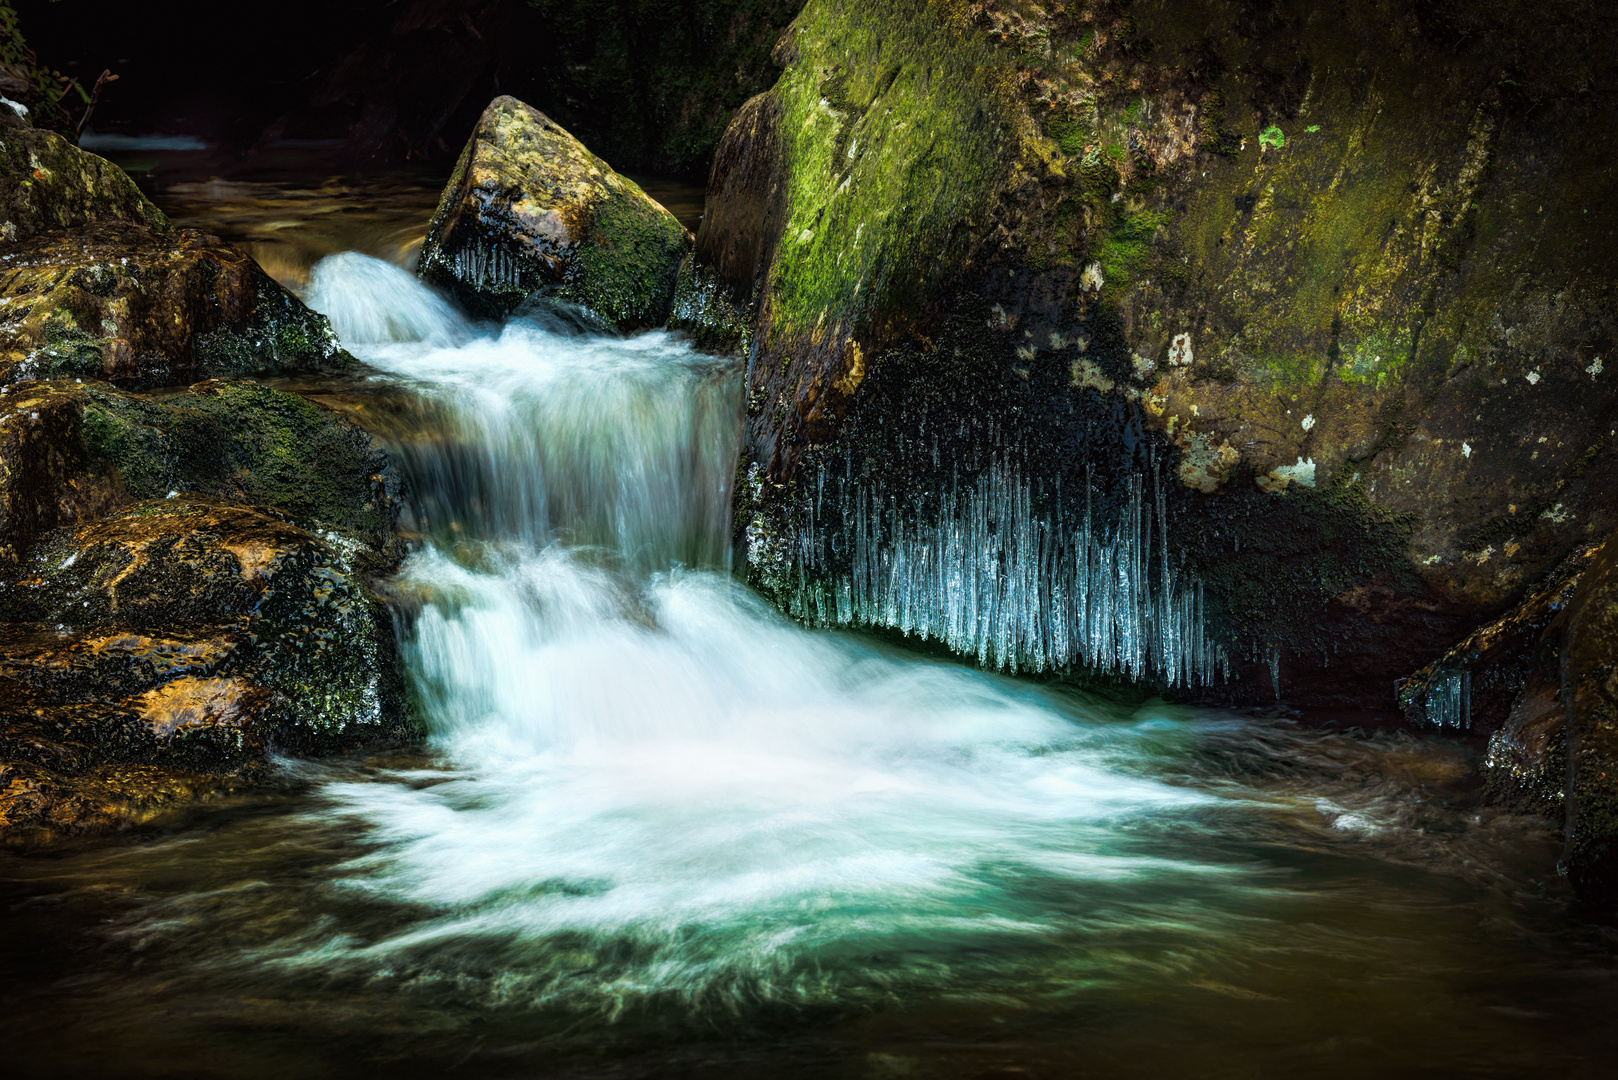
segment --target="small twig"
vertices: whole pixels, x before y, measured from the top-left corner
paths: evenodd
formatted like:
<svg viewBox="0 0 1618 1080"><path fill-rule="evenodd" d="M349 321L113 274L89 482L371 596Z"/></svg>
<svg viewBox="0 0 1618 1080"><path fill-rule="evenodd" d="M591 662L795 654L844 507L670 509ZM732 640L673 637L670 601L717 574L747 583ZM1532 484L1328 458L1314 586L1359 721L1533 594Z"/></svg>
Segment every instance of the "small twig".
<svg viewBox="0 0 1618 1080"><path fill-rule="evenodd" d="M75 129L75 135L81 135L91 117L98 101L100 92L105 84L117 80L119 76L111 73L109 69L104 69L97 79L92 90L85 110Z"/></svg>

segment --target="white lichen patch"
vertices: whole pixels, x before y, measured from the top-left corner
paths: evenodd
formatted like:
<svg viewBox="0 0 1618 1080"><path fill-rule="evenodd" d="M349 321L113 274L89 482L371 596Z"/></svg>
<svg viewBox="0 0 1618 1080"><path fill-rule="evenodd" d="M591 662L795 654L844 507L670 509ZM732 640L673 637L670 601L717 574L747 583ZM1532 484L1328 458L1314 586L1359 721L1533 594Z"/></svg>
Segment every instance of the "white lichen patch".
<svg viewBox="0 0 1618 1080"><path fill-rule="evenodd" d="M1540 518L1547 520L1554 524L1560 524L1569 520L1573 515L1561 502L1541 513Z"/></svg>
<svg viewBox="0 0 1618 1080"><path fill-rule="evenodd" d="M1289 484L1294 483L1311 488L1315 487L1315 463L1312 458L1306 459L1300 457L1296 464L1278 466L1266 474L1257 478L1256 483L1260 490L1270 493L1283 492Z"/></svg>
<svg viewBox="0 0 1618 1080"><path fill-rule="evenodd" d="M1190 333L1183 332L1174 336L1171 343L1168 359L1170 364L1176 366L1183 366L1190 365L1193 361L1193 353Z"/></svg>
<svg viewBox="0 0 1618 1080"><path fill-rule="evenodd" d="M1115 385L1114 381L1105 375L1097 364L1087 359L1075 359L1071 366L1071 386L1077 388L1089 388L1104 392L1111 391Z"/></svg>
<svg viewBox="0 0 1618 1080"><path fill-rule="evenodd" d="M1101 290L1105 282L1101 264L1097 262L1092 262L1086 268L1081 276L1080 283L1085 290L1094 293Z"/></svg>
<svg viewBox="0 0 1618 1080"><path fill-rule="evenodd" d="M1584 369L1593 378L1601 373L1603 369L1602 360L1601 356L1596 356L1591 364Z"/></svg>
<svg viewBox="0 0 1618 1080"><path fill-rule="evenodd" d="M1461 451L1464 457L1469 459L1473 450L1468 443L1463 441Z"/></svg>
<svg viewBox="0 0 1618 1080"><path fill-rule="evenodd" d="M1131 357L1136 377L1144 378L1151 374L1155 369L1155 362L1147 356L1136 354Z"/></svg>
<svg viewBox="0 0 1618 1080"><path fill-rule="evenodd" d="M1540 373L1536 370L1532 370L1526 374L1525 379L1532 385L1537 385L1538 381L1540 381Z"/></svg>
<svg viewBox="0 0 1618 1080"><path fill-rule="evenodd" d="M1302 429L1306 432L1312 429L1315 424L1315 420L1311 414L1308 414L1302 419L1301 424Z"/></svg>

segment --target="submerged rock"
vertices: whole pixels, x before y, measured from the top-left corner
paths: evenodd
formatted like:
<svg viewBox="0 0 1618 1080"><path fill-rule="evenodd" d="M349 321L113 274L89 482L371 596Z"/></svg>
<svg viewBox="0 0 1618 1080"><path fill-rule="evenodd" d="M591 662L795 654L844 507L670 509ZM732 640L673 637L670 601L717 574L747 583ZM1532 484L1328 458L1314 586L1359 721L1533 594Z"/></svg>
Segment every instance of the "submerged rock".
<svg viewBox="0 0 1618 1080"><path fill-rule="evenodd" d="M167 780L191 792L219 787L204 776L250 780L268 752L327 752L415 737L397 667L391 617L360 581L352 560L353 545L316 537L267 508L231 506L196 498L143 501L100 521L55 529L39 540L24 563L5 575L0 594L0 685L11 690L1 707L0 766L9 789L0 800L0 833L53 826L79 829L116 822L126 796L107 788L107 771L142 766L176 770Z"/></svg>
<svg viewBox="0 0 1618 1080"><path fill-rule="evenodd" d="M542 113L506 95L490 103L469 140L429 228L420 263L422 279L453 294L466 308L481 315L504 316L538 293L581 305L623 330L662 325L668 318L680 265L690 247L690 236L676 218Z"/></svg>

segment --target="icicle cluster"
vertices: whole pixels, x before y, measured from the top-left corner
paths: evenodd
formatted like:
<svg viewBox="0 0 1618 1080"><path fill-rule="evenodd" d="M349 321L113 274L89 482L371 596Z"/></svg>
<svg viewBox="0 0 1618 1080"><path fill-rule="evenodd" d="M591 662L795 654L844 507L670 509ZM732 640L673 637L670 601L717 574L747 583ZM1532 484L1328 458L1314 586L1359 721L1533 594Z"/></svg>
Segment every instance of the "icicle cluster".
<svg viewBox="0 0 1618 1080"><path fill-rule="evenodd" d="M1442 673L1435 679L1427 693L1425 706L1426 718L1429 724L1440 729L1469 730L1471 725L1470 706L1470 670Z"/></svg>
<svg viewBox="0 0 1618 1080"><path fill-rule="evenodd" d="M456 250L453 259L453 272L460 281L477 288L526 288L525 261L503 248L473 244Z"/></svg>
<svg viewBox="0 0 1618 1080"><path fill-rule="evenodd" d="M1149 502L1139 473L1133 477L1117 520L1097 522L1088 489L1081 517L1058 508L1053 515L1037 513L1033 491L1015 469L998 462L971 481L956 480L946 492L902 502L877 486L835 478L827 492L825 473L805 512L792 554L797 572L786 602L794 615L813 624L884 626L936 640L989 666L1017 671L1060 670L1076 666L1183 687L1206 685L1229 675L1228 658L1205 635L1201 584L1183 581L1169 556L1164 498L1159 490Z"/></svg>

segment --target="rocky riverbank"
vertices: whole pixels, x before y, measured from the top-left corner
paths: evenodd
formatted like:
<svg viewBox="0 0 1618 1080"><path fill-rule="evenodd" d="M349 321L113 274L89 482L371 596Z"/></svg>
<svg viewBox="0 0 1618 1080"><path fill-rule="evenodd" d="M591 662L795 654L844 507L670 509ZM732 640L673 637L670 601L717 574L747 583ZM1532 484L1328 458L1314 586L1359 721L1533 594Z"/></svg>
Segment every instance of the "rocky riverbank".
<svg viewBox="0 0 1618 1080"><path fill-rule="evenodd" d="M371 585L401 559L399 474L377 442L348 420L306 400L241 377L353 369L327 324L240 252L205 234L173 229L118 168L2 108L9 125L0 131L0 195L7 217L0 252L0 803L0 833L9 843L128 825L188 799L262 780L268 754L339 751L419 737L395 657L394 621Z"/></svg>

